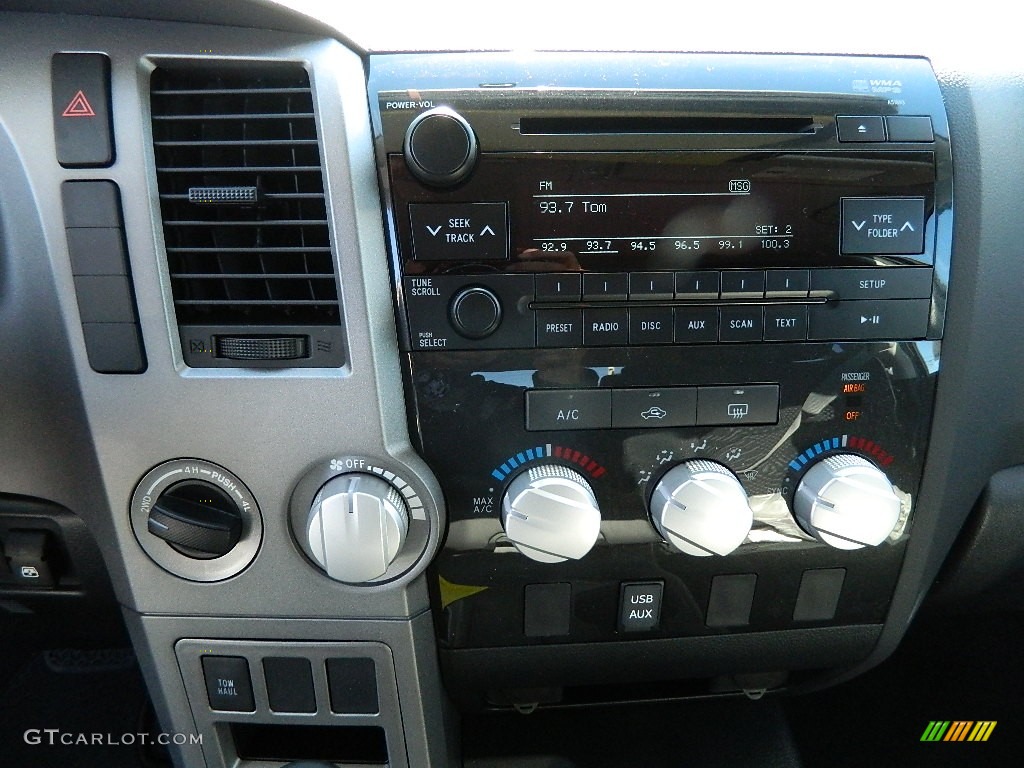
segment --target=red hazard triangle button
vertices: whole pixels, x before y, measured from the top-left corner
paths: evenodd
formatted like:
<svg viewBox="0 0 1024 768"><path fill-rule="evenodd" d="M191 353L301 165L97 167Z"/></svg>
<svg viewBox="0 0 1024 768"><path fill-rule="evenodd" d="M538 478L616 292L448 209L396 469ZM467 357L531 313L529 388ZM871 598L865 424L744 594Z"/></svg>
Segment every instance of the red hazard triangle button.
<svg viewBox="0 0 1024 768"><path fill-rule="evenodd" d="M81 117L95 117L95 112L82 90L78 90L75 95L62 113L62 117L68 118Z"/></svg>

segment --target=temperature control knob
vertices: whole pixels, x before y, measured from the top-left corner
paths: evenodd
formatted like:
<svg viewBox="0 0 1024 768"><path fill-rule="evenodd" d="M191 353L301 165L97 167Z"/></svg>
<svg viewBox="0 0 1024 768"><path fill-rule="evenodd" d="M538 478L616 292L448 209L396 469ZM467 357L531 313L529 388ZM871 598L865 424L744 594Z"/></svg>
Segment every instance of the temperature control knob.
<svg viewBox="0 0 1024 768"><path fill-rule="evenodd" d="M568 468L553 464L536 466L518 475L511 483L505 493L502 504L502 522L506 535L521 553L538 562L557 563L572 559L580 559L589 552L598 538L601 520L599 508L594 493L587 481L578 473Z"/></svg>
<svg viewBox="0 0 1024 768"><path fill-rule="evenodd" d="M794 515L802 528L820 541L839 549L849 550L878 545L886 539L896 526L901 510L901 502L884 473L864 458L850 454L836 454L823 459L806 472L797 489L794 499Z"/></svg>
<svg viewBox="0 0 1024 768"><path fill-rule="evenodd" d="M351 583L364 583L382 576L401 550L409 528L409 511L401 493L382 478L371 474L350 473L333 477L317 493L307 520L305 532L312 556L333 580Z"/></svg>
<svg viewBox="0 0 1024 768"><path fill-rule="evenodd" d="M425 184L440 187L454 187L471 173L476 163L478 152L476 136L468 122L456 112L446 107L438 107L422 113L413 120L407 129L403 150L405 159L410 172Z"/></svg>
<svg viewBox="0 0 1024 768"><path fill-rule="evenodd" d="M691 460L674 467L662 477L655 488L650 501L651 516L656 529L671 545L685 553L698 556L727 555L743 542L752 527L753 516L746 493L737 477L723 465L705 460Z"/></svg>

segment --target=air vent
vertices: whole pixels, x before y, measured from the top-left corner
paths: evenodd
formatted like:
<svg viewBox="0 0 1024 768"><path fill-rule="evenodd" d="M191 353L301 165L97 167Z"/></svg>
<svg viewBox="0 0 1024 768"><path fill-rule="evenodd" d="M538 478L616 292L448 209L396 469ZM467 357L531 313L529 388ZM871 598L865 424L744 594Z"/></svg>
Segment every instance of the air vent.
<svg viewBox="0 0 1024 768"><path fill-rule="evenodd" d="M292 64L205 65L157 67L150 82L155 157L165 243L174 304L186 364L197 367L331 367L344 363L337 277L334 268L312 94L306 69ZM295 348L304 350L302 359L270 353L262 359L252 351L271 348L266 339L297 338ZM247 355L234 356L224 350L246 348Z"/></svg>

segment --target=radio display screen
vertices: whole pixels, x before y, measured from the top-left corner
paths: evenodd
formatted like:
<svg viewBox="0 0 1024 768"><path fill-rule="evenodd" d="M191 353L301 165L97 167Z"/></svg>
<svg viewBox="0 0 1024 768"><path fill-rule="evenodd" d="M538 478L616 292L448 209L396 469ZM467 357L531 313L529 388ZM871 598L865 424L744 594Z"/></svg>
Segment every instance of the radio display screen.
<svg viewBox="0 0 1024 768"><path fill-rule="evenodd" d="M511 268L515 271L581 270L604 271L838 266L880 260L841 255L842 203L843 198L924 198L926 227L932 230L935 168L932 152L774 151L711 151L697 152L484 154L471 178L455 192L435 193L409 179L401 158L394 158L391 167L396 196L415 203L461 199L477 202L507 201ZM924 253L899 257L893 261L931 263L932 238L925 238ZM853 226L870 227L874 223L856 221Z"/></svg>

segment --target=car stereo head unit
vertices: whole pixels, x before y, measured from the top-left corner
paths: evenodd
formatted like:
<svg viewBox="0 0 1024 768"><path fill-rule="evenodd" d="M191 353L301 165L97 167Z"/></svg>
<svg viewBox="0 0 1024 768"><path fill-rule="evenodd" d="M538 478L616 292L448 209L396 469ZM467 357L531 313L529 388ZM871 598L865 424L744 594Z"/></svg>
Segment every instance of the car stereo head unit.
<svg viewBox="0 0 1024 768"><path fill-rule="evenodd" d="M772 669L830 665L829 654L866 656L878 635L910 535L938 373L952 232L951 161L946 117L935 78L925 60L796 56L483 54L475 58L391 56L370 71L374 115L412 434L445 491L450 531L432 571L438 634L447 672L469 687L547 685L516 648L597 642L608 650L641 638L650 652L630 664L629 675L664 675L679 638L786 630L798 644L805 629L867 626L853 646L834 645L773 663ZM593 666L559 655L561 682L587 682ZM509 648L497 666L478 649Z"/></svg>

